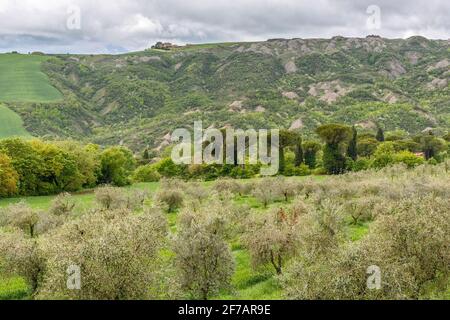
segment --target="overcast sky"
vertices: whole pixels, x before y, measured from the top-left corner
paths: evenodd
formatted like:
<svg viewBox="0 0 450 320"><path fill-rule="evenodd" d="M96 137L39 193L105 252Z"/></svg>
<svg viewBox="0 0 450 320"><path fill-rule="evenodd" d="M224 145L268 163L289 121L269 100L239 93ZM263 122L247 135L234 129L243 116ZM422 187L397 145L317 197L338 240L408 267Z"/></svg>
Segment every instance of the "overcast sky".
<svg viewBox="0 0 450 320"><path fill-rule="evenodd" d="M265 40L271 38L302 38L321 37L328 38L336 35L351 36L365 36L369 34L376 34L391 38L404 38L414 35L420 35L431 38L446 39L450 38L450 0L444 0L352 0L150 0L0 0L0 52L15 50L25 52L40 50L50 53L115 53L128 51L141 50L160 40L182 44L212 42Z"/></svg>

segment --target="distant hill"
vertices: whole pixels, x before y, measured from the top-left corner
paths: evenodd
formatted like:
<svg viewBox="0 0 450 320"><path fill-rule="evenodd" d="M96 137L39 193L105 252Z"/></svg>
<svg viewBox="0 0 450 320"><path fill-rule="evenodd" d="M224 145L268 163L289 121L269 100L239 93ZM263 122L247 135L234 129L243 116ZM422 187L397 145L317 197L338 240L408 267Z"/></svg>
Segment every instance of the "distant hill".
<svg viewBox="0 0 450 320"><path fill-rule="evenodd" d="M275 39L264 42L191 45L165 51L149 49L145 51L121 55L62 55L52 56L42 63L42 71L49 76L51 84L64 95L64 100L42 103L42 95L34 102L7 103L9 107L21 115L28 130L36 135L51 137L72 137L107 144L123 143L138 150L148 145L157 148L166 145L167 134L175 128L192 126L194 120L203 120L205 127L213 126L220 128L227 125L242 128L252 127L257 128L279 127L301 129L308 135L320 124L330 122L357 124L364 130L374 130L377 124L388 130L403 130L413 134L429 128L446 133L450 127L450 42L445 40L431 40L421 37L403 39L386 39L375 36L365 38L299 39ZM32 101L23 85L14 85L11 91L17 97ZM51 100L59 98L54 90L49 89L47 97ZM7 89L3 96L11 95Z"/></svg>

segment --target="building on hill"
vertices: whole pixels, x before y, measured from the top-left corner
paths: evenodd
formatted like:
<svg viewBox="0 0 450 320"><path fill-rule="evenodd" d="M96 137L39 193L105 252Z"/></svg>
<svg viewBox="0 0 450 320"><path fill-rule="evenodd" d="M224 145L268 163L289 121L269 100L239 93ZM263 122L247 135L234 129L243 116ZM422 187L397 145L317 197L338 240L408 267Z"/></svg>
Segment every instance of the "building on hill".
<svg viewBox="0 0 450 320"><path fill-rule="evenodd" d="M180 46L170 43L157 42L156 44L151 47L152 49L169 50L173 49L180 48Z"/></svg>

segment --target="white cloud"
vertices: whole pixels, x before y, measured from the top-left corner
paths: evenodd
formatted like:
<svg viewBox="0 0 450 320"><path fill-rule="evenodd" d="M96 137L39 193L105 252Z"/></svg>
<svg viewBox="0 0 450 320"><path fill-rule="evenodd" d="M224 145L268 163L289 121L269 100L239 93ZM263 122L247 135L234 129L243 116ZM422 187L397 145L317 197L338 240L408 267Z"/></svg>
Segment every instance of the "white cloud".
<svg viewBox="0 0 450 320"><path fill-rule="evenodd" d="M381 10L381 29L374 31L385 37L404 37L415 34L436 38L446 39L450 37L450 1L446 0L411 1L371 0L352 1L314 0L178 0L61 0L57 1L35 0L0 0L0 51L13 50L29 51L38 50L49 52L112 52L142 49L159 40L187 43L225 41L252 41L278 37L330 37L335 35L354 36L363 36L375 32L366 28L367 15L366 10L369 5L377 5ZM81 30L71 30L67 28L68 11L69 6L79 6L81 15Z"/></svg>

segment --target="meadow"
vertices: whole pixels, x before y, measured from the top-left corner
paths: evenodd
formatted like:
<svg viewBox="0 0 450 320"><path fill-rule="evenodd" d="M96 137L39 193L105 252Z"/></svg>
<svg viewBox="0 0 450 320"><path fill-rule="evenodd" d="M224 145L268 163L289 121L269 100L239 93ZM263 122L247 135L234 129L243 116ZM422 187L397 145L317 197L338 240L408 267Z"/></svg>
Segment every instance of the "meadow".
<svg viewBox="0 0 450 320"><path fill-rule="evenodd" d="M33 55L11 54L0 54L0 102L52 102L62 99L61 93L51 85L47 76L41 70L41 63L49 59L49 56Z"/></svg>
<svg viewBox="0 0 450 320"><path fill-rule="evenodd" d="M214 258L231 268L217 271L222 276L210 280L218 286L206 296L210 299L450 299L448 238L450 234L450 178L447 163L434 166L424 165L411 169L398 165L380 170L345 174L341 176L313 177L283 177L242 180L222 179L215 182L185 182L177 179L151 183L140 183L124 188L110 188L85 191L64 199L74 204L63 225L38 234L38 239L55 238L65 243L64 228L73 224L83 226L83 219L96 219L108 211L108 218L101 223L113 223L116 214L121 223L130 216L149 216L154 214L153 210L163 212L163 219L168 221L168 235L164 237L164 244L152 259L159 261L158 268L147 261L143 263L157 275L156 285L151 279L148 286L159 293L135 295L139 291L126 293L121 299L158 299L199 298L197 290L185 283L199 281L192 278L192 270L181 262L179 257L190 253L198 248L182 240L184 236L194 240L198 235L214 248L214 240L232 255L228 257L219 254ZM0 299L63 298L109 298L111 287L100 293L87 290L83 293L69 292L60 286L57 275L47 274L38 290L32 293L26 276L3 272L0 288ZM0 199L3 217L8 217L8 210L18 210L13 205L23 201L42 215L55 209L55 196ZM383 271L383 288L374 291L366 288L366 268L375 262ZM10 231L7 220L1 218L4 236ZM65 255L50 245L49 252L54 252L64 261ZM268 258L267 252L279 257L280 265ZM194 230L187 221L196 221L202 228ZM125 210L124 202L137 204ZM124 193L133 199L123 202ZM56 272L53 265L48 261L48 269ZM96 269L101 279L101 265ZM128 274L122 281L131 281ZM203 261L208 261L208 256L201 256ZM49 288L58 292L49 294ZM91 209L103 205L103 209ZM118 277L125 276L119 272Z"/></svg>
<svg viewBox="0 0 450 320"><path fill-rule="evenodd" d="M23 126L23 122L19 115L10 109L5 106L0 104L0 138L13 137L15 136L20 137L26 137L30 136L30 135Z"/></svg>

